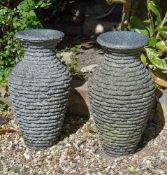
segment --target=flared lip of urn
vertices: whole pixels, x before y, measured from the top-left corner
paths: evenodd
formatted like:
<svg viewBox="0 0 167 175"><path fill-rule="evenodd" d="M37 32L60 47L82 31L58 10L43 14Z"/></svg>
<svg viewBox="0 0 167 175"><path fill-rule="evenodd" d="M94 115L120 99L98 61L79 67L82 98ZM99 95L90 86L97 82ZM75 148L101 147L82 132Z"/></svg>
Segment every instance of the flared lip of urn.
<svg viewBox="0 0 167 175"><path fill-rule="evenodd" d="M24 41L40 42L45 41L56 40L60 40L64 37L64 33L60 31L51 29L26 29L28 30L24 30L22 31L16 32L15 37L20 40L22 41L26 40Z"/></svg>
<svg viewBox="0 0 167 175"><path fill-rule="evenodd" d="M126 31L112 31L104 33L97 37L97 42L103 47L110 48L108 49L121 50L130 50L143 48L148 42L148 38L145 36L136 32Z"/></svg>

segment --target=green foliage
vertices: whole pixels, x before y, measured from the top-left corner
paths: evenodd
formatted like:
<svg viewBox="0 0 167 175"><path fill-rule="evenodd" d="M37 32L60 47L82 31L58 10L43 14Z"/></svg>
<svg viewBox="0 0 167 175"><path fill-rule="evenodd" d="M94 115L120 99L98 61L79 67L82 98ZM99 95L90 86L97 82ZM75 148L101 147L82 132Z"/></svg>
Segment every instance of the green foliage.
<svg viewBox="0 0 167 175"><path fill-rule="evenodd" d="M92 126L91 126L89 130L91 131L89 132L97 133L97 131L98 133L97 128L95 124Z"/></svg>
<svg viewBox="0 0 167 175"><path fill-rule="evenodd" d="M165 60L161 59L160 58L160 54L155 50L151 48L146 48L146 53L151 63L159 69L163 71L167 71L167 62Z"/></svg>
<svg viewBox="0 0 167 175"><path fill-rule="evenodd" d="M162 22L161 17L159 10L159 8L156 2L157 1L149 1L148 4L148 10L149 10L156 16L156 20L157 24L160 24Z"/></svg>
<svg viewBox="0 0 167 175"><path fill-rule="evenodd" d="M70 0L61 0L63 1L55 0L19 0L21 1L13 0L1 0L0 3L0 85L6 85L7 83L7 78L9 74L14 66L21 58L23 54L23 50L19 42L14 38L14 34L18 31L25 30L23 29L39 28L43 28L43 26L39 19L38 20L37 12L39 12L43 9L47 9L47 10L51 11L51 16L48 16L48 18L53 17L63 11L66 5L69 1ZM75 61L73 61L70 69L74 69ZM44 21L48 19L45 17Z"/></svg>
<svg viewBox="0 0 167 175"><path fill-rule="evenodd" d="M76 59L78 53L81 47L81 46L82 45L78 44L70 48L68 48L68 47L63 50L65 52L72 52L71 58L71 62L68 64L67 65L68 68L72 75L74 75L79 74L80 70Z"/></svg>
<svg viewBox="0 0 167 175"><path fill-rule="evenodd" d="M70 72L74 75L79 73L78 62L77 64L76 57L75 56L71 58L71 63L66 66L68 67Z"/></svg>
<svg viewBox="0 0 167 175"><path fill-rule="evenodd" d="M156 47L159 51L163 52L167 52L167 41L160 41L156 43Z"/></svg>
<svg viewBox="0 0 167 175"><path fill-rule="evenodd" d="M7 78L10 72L13 67L20 59L23 53L23 50L19 43L18 43L14 37L15 32L26 29L37 28L41 28L43 27L36 14L35 10L39 8L46 8L50 5L51 1L52 0L36 0L38 1L32 0L22 0L16 7L12 8L8 7L8 5L2 2L2 5L0 5L0 57L0 84L4 86L7 82Z"/></svg>
<svg viewBox="0 0 167 175"><path fill-rule="evenodd" d="M149 17L150 18L144 21L135 16L131 16L130 21L130 30L138 32L144 35L149 37L149 42L147 47L146 45L145 51L141 56L141 60L145 63L143 64L147 64L157 70L162 72L167 71L167 62L164 58L167 53L167 26L165 26L167 21L167 13L164 18L163 20L160 13L160 10L156 0L148 0L147 5L147 6Z"/></svg>
<svg viewBox="0 0 167 175"><path fill-rule="evenodd" d="M76 45L69 50L72 51L73 54L72 55L71 59L71 63L67 65L69 69L72 74L78 74L80 70L78 66L77 59L76 61L76 56L78 52L78 51L81 47L81 45Z"/></svg>
<svg viewBox="0 0 167 175"><path fill-rule="evenodd" d="M5 88L1 88L0 97L0 116L7 116L5 115L9 114L10 111L7 100L6 101L6 97L9 97L9 95L7 91L7 88L3 87Z"/></svg>
<svg viewBox="0 0 167 175"><path fill-rule="evenodd" d="M112 5L113 3L113 1L111 0L106 0L106 1L108 5Z"/></svg>
<svg viewBox="0 0 167 175"><path fill-rule="evenodd" d="M135 31L144 35L148 36L148 31L147 26L142 20L135 16L131 16L130 21L131 26L131 30Z"/></svg>
<svg viewBox="0 0 167 175"><path fill-rule="evenodd" d="M167 40L167 26L163 27L159 27L158 30L158 31L163 38Z"/></svg>
<svg viewBox="0 0 167 175"><path fill-rule="evenodd" d="M2 117L6 117L8 114L9 116L10 110L7 104L5 104L1 99L0 102L0 116Z"/></svg>

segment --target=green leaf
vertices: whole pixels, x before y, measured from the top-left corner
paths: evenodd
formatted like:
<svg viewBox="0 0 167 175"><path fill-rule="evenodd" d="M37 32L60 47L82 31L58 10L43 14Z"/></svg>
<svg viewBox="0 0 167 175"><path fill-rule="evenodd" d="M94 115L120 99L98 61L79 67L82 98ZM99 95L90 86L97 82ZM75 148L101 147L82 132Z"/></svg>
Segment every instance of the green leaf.
<svg viewBox="0 0 167 175"><path fill-rule="evenodd" d="M156 6L155 2L151 1L148 3L148 8L152 13L153 11L153 14L157 17L157 21L159 25L160 24L162 20L161 21L161 17L157 4Z"/></svg>
<svg viewBox="0 0 167 175"><path fill-rule="evenodd" d="M51 0L46 0L48 1L42 0L40 0L40 1L36 3L35 8L46 8L50 6L51 4Z"/></svg>
<svg viewBox="0 0 167 175"><path fill-rule="evenodd" d="M94 133L97 133L97 129L95 123L89 130Z"/></svg>
<svg viewBox="0 0 167 175"><path fill-rule="evenodd" d="M34 0L24 0L18 5L17 9L21 12L21 11L25 12L28 12L35 9L35 4Z"/></svg>
<svg viewBox="0 0 167 175"><path fill-rule="evenodd" d="M163 60L159 58L159 53L155 51L155 50L150 48L146 48L146 52L147 56L152 64L159 69L163 71L167 71L167 61Z"/></svg>
<svg viewBox="0 0 167 175"><path fill-rule="evenodd" d="M48 4L54 0L19 0L18 3L17 7L11 9L7 7L0 5L0 36L1 34L0 41L0 85L8 83L7 82L7 78L9 74L9 73L16 63L20 60L23 53L23 49L20 44L14 38L14 36L15 32L26 29L31 28L41 28L43 27L41 23L36 14L36 6L39 1L39 3L40 7L37 8L42 8L46 5L50 5Z"/></svg>
<svg viewBox="0 0 167 175"><path fill-rule="evenodd" d="M159 26L158 31L163 38L167 39L167 26L163 26L165 27L160 27Z"/></svg>
<svg viewBox="0 0 167 175"><path fill-rule="evenodd" d="M167 39L167 26L165 26L158 29L158 30L160 34L163 38Z"/></svg>
<svg viewBox="0 0 167 175"><path fill-rule="evenodd" d="M139 20L141 19L135 16L131 16L130 20L131 28L132 29L137 32L142 34L146 36L148 36L148 31L146 26L143 21Z"/></svg>
<svg viewBox="0 0 167 175"><path fill-rule="evenodd" d="M151 37L150 39L149 37L149 44L150 46L155 47L157 42L156 38L155 37Z"/></svg>
<svg viewBox="0 0 167 175"><path fill-rule="evenodd" d="M141 53L140 58L144 65L147 65L148 64L146 56L143 54L142 55Z"/></svg>
<svg viewBox="0 0 167 175"><path fill-rule="evenodd" d="M167 18L162 20L161 23L157 25L155 31L160 31L163 30L163 31L167 31L167 26L163 26L164 24L166 24L167 21ZM163 27L162 27L163 26Z"/></svg>
<svg viewBox="0 0 167 175"><path fill-rule="evenodd" d="M167 40L166 42L164 41L160 41L156 43L156 48L161 51L163 52L167 52Z"/></svg>
<svg viewBox="0 0 167 175"><path fill-rule="evenodd" d="M165 27L161 27L157 30L160 31L167 31L167 26L163 26Z"/></svg>
<svg viewBox="0 0 167 175"><path fill-rule="evenodd" d="M106 0L106 1L108 5L112 5L113 1L114 0Z"/></svg>
<svg viewBox="0 0 167 175"><path fill-rule="evenodd" d="M167 39L167 31L161 31L159 32L162 37L166 39Z"/></svg>

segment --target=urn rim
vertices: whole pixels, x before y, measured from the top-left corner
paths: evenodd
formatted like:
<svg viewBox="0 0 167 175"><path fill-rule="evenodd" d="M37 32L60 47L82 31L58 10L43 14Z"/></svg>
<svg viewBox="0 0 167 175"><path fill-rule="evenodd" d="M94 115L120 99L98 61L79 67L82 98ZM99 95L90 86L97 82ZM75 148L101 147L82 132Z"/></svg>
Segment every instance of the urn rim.
<svg viewBox="0 0 167 175"><path fill-rule="evenodd" d="M109 31L111 32L106 32L102 34L97 37L97 42L103 47L110 48L108 49L121 50L130 50L143 48L148 42L148 38L145 36L136 32L128 31Z"/></svg>
<svg viewBox="0 0 167 175"><path fill-rule="evenodd" d="M20 40L23 41L41 42L45 41L60 40L64 37L64 33L60 31L51 29L27 29L22 31L16 32L15 37Z"/></svg>

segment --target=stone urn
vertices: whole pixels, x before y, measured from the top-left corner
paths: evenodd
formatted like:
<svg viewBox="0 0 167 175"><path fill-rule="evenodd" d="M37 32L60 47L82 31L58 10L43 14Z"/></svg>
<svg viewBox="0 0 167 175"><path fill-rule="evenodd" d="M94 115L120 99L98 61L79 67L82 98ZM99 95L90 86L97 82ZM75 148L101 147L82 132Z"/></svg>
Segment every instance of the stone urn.
<svg viewBox="0 0 167 175"><path fill-rule="evenodd" d="M123 32L109 32L101 34L97 39L97 42L102 46L104 53L104 58L99 66L95 70L88 83L90 101L94 119L98 130L102 147L105 153L114 157L134 153L138 145L147 122L153 103L155 97L154 94L155 89L152 78L147 70L140 60L141 51L148 41L146 37L135 32L121 31Z"/></svg>
<svg viewBox="0 0 167 175"><path fill-rule="evenodd" d="M12 100L12 104L15 115L26 145L29 147L47 147L52 146L56 142L60 132L65 114L67 101L70 88L70 84L71 78L69 72L66 68L56 57L55 52L55 48L57 43L61 41L64 34L59 31L47 29L34 29L30 30L27 30L16 33L15 37L21 42L25 50L23 58L15 67L11 73L9 77L9 90L10 96Z"/></svg>

